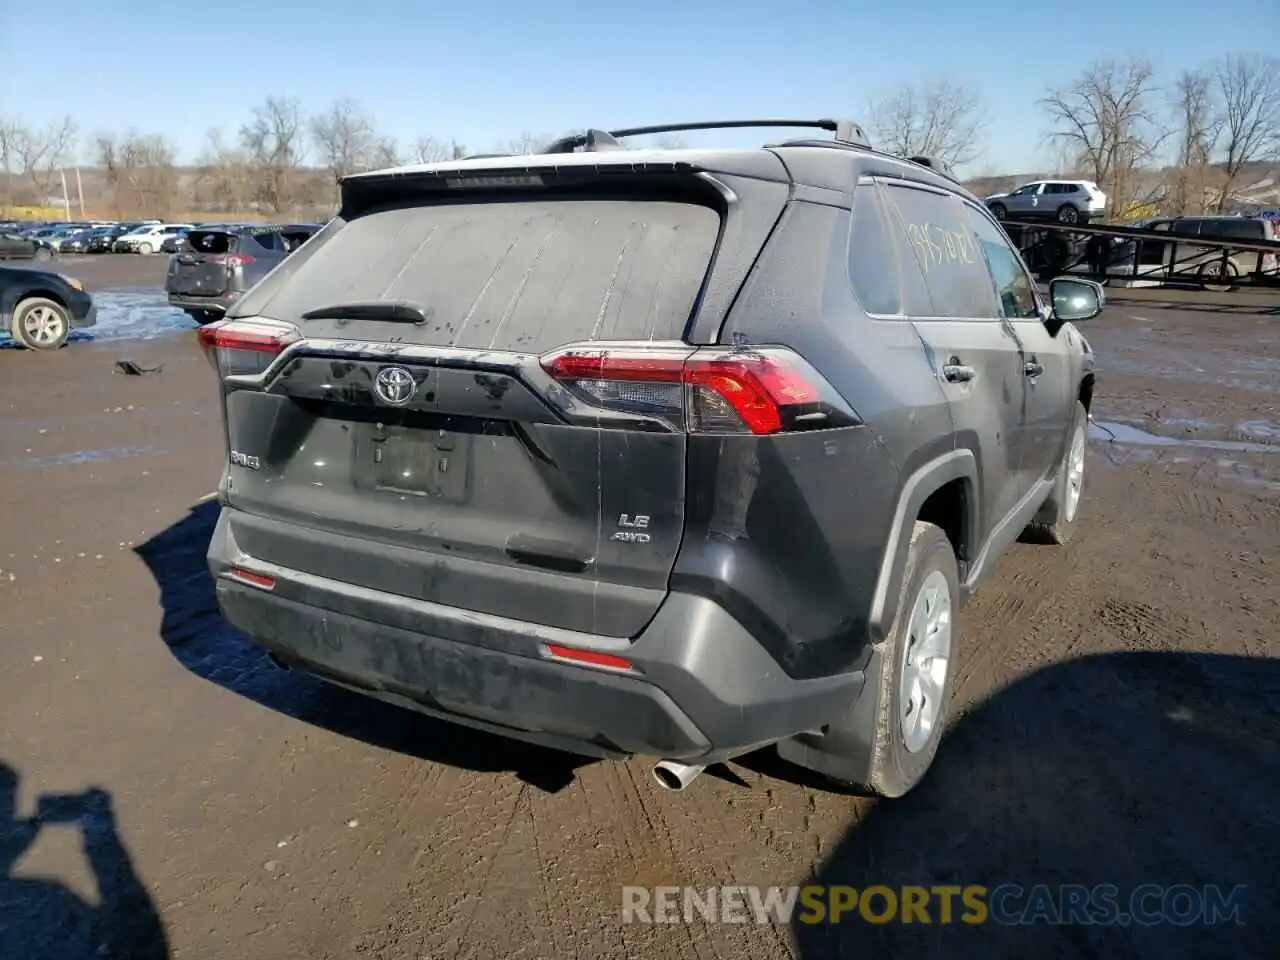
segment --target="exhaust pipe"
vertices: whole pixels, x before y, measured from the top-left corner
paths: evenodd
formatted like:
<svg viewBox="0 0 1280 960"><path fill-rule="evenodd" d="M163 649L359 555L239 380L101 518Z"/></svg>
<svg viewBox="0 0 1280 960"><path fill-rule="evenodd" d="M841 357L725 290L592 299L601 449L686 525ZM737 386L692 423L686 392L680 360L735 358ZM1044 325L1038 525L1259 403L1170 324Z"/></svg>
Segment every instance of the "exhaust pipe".
<svg viewBox="0 0 1280 960"><path fill-rule="evenodd" d="M684 790L693 780L703 772L706 766L696 765L688 765L672 761L663 760L657 763L653 770L653 775L656 782L666 790L679 792Z"/></svg>

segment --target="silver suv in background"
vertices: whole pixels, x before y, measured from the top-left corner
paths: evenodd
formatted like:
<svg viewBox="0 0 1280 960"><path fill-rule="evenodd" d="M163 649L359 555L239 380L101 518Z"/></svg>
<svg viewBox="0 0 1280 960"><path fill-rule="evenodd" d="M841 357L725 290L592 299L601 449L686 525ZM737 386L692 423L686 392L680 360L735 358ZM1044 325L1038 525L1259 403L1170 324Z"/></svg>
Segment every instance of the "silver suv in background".
<svg viewBox="0 0 1280 960"><path fill-rule="evenodd" d="M1021 219L1049 219L1068 224L1082 223L1101 218L1105 213L1107 197L1092 181L1043 180L1025 184L1010 192L987 197L984 202L998 220Z"/></svg>
<svg viewBox="0 0 1280 960"><path fill-rule="evenodd" d="M198 323L204 324L221 318L230 304L243 292L253 286L314 234L320 227L311 223L246 227L228 226L189 230L178 252L170 258L165 286L169 303L185 311Z"/></svg>

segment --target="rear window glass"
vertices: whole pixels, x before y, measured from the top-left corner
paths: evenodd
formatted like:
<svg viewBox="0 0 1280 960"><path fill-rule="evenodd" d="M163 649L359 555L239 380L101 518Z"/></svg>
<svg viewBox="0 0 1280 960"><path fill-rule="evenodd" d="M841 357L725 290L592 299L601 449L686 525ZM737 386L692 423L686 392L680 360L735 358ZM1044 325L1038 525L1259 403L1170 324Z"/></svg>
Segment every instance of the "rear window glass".
<svg viewBox="0 0 1280 960"><path fill-rule="evenodd" d="M225 254L233 248L237 238L233 235L222 231L194 230L187 233L186 242L194 251L209 254Z"/></svg>
<svg viewBox="0 0 1280 960"><path fill-rule="evenodd" d="M720 227L719 215L709 208L680 202L557 199L429 205L386 210L358 217L327 236L307 256L245 297L244 310L296 322L303 313L319 307L373 300L402 300L420 304L429 315L428 326L414 330L413 341L433 345L539 352L569 342L593 339L679 339L684 331L714 250Z"/></svg>

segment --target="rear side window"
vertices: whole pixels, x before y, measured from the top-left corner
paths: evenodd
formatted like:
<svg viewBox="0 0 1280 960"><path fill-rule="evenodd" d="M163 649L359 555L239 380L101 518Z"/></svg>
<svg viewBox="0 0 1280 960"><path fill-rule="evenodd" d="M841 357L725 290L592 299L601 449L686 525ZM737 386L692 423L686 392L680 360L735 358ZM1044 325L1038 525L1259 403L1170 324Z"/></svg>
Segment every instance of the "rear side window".
<svg viewBox="0 0 1280 960"><path fill-rule="evenodd" d="M954 197L911 186L891 184L885 190L893 231L899 234L921 269L933 306L932 316L966 319L994 318L999 315L987 267L970 227L965 221L961 204Z"/></svg>
<svg viewBox="0 0 1280 960"><path fill-rule="evenodd" d="M1035 285L1019 257L1000 230L978 211L965 204L962 208L983 255L1000 304L1000 315L1012 319L1038 317L1038 303L1035 293Z"/></svg>
<svg viewBox="0 0 1280 960"><path fill-rule="evenodd" d="M1180 236L1189 237L1198 236L1200 232L1200 221L1173 221L1171 229L1173 234Z"/></svg>
<svg viewBox="0 0 1280 960"><path fill-rule="evenodd" d="M296 323L307 310L370 300L404 300L420 305L429 317L428 325L415 331L414 341L433 345L540 352L569 342L592 339L678 339L683 335L714 252L720 228L720 216L710 208L674 201L571 199L532 199L495 202L446 203L378 210L333 227L304 258L288 260L292 266L262 283L243 303L244 310Z"/></svg>
<svg viewBox="0 0 1280 960"><path fill-rule="evenodd" d="M857 299L867 313L875 315L896 315L902 312L901 286L897 257L888 233L888 228L877 191L873 183L861 184L855 189L849 250L849 276Z"/></svg>
<svg viewBox="0 0 1280 960"><path fill-rule="evenodd" d="M197 252L207 254L226 254L233 248L237 238L233 235L223 231L194 230L189 232L186 237L186 242L191 249Z"/></svg>
<svg viewBox="0 0 1280 960"><path fill-rule="evenodd" d="M1203 222L1200 232L1200 236L1227 239L1238 239L1254 241L1265 239L1262 221L1245 219L1226 219Z"/></svg>

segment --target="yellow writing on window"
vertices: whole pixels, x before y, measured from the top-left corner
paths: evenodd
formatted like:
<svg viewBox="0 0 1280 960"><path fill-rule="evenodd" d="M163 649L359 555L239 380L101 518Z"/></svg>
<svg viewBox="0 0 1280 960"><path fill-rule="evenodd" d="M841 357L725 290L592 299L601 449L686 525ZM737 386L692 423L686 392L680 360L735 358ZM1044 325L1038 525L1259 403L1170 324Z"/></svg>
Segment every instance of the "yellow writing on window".
<svg viewBox="0 0 1280 960"><path fill-rule="evenodd" d="M930 222L906 224L906 232L909 240L915 248L921 264L926 271L935 266L950 264L977 265L979 261L974 239L966 232L946 229Z"/></svg>

